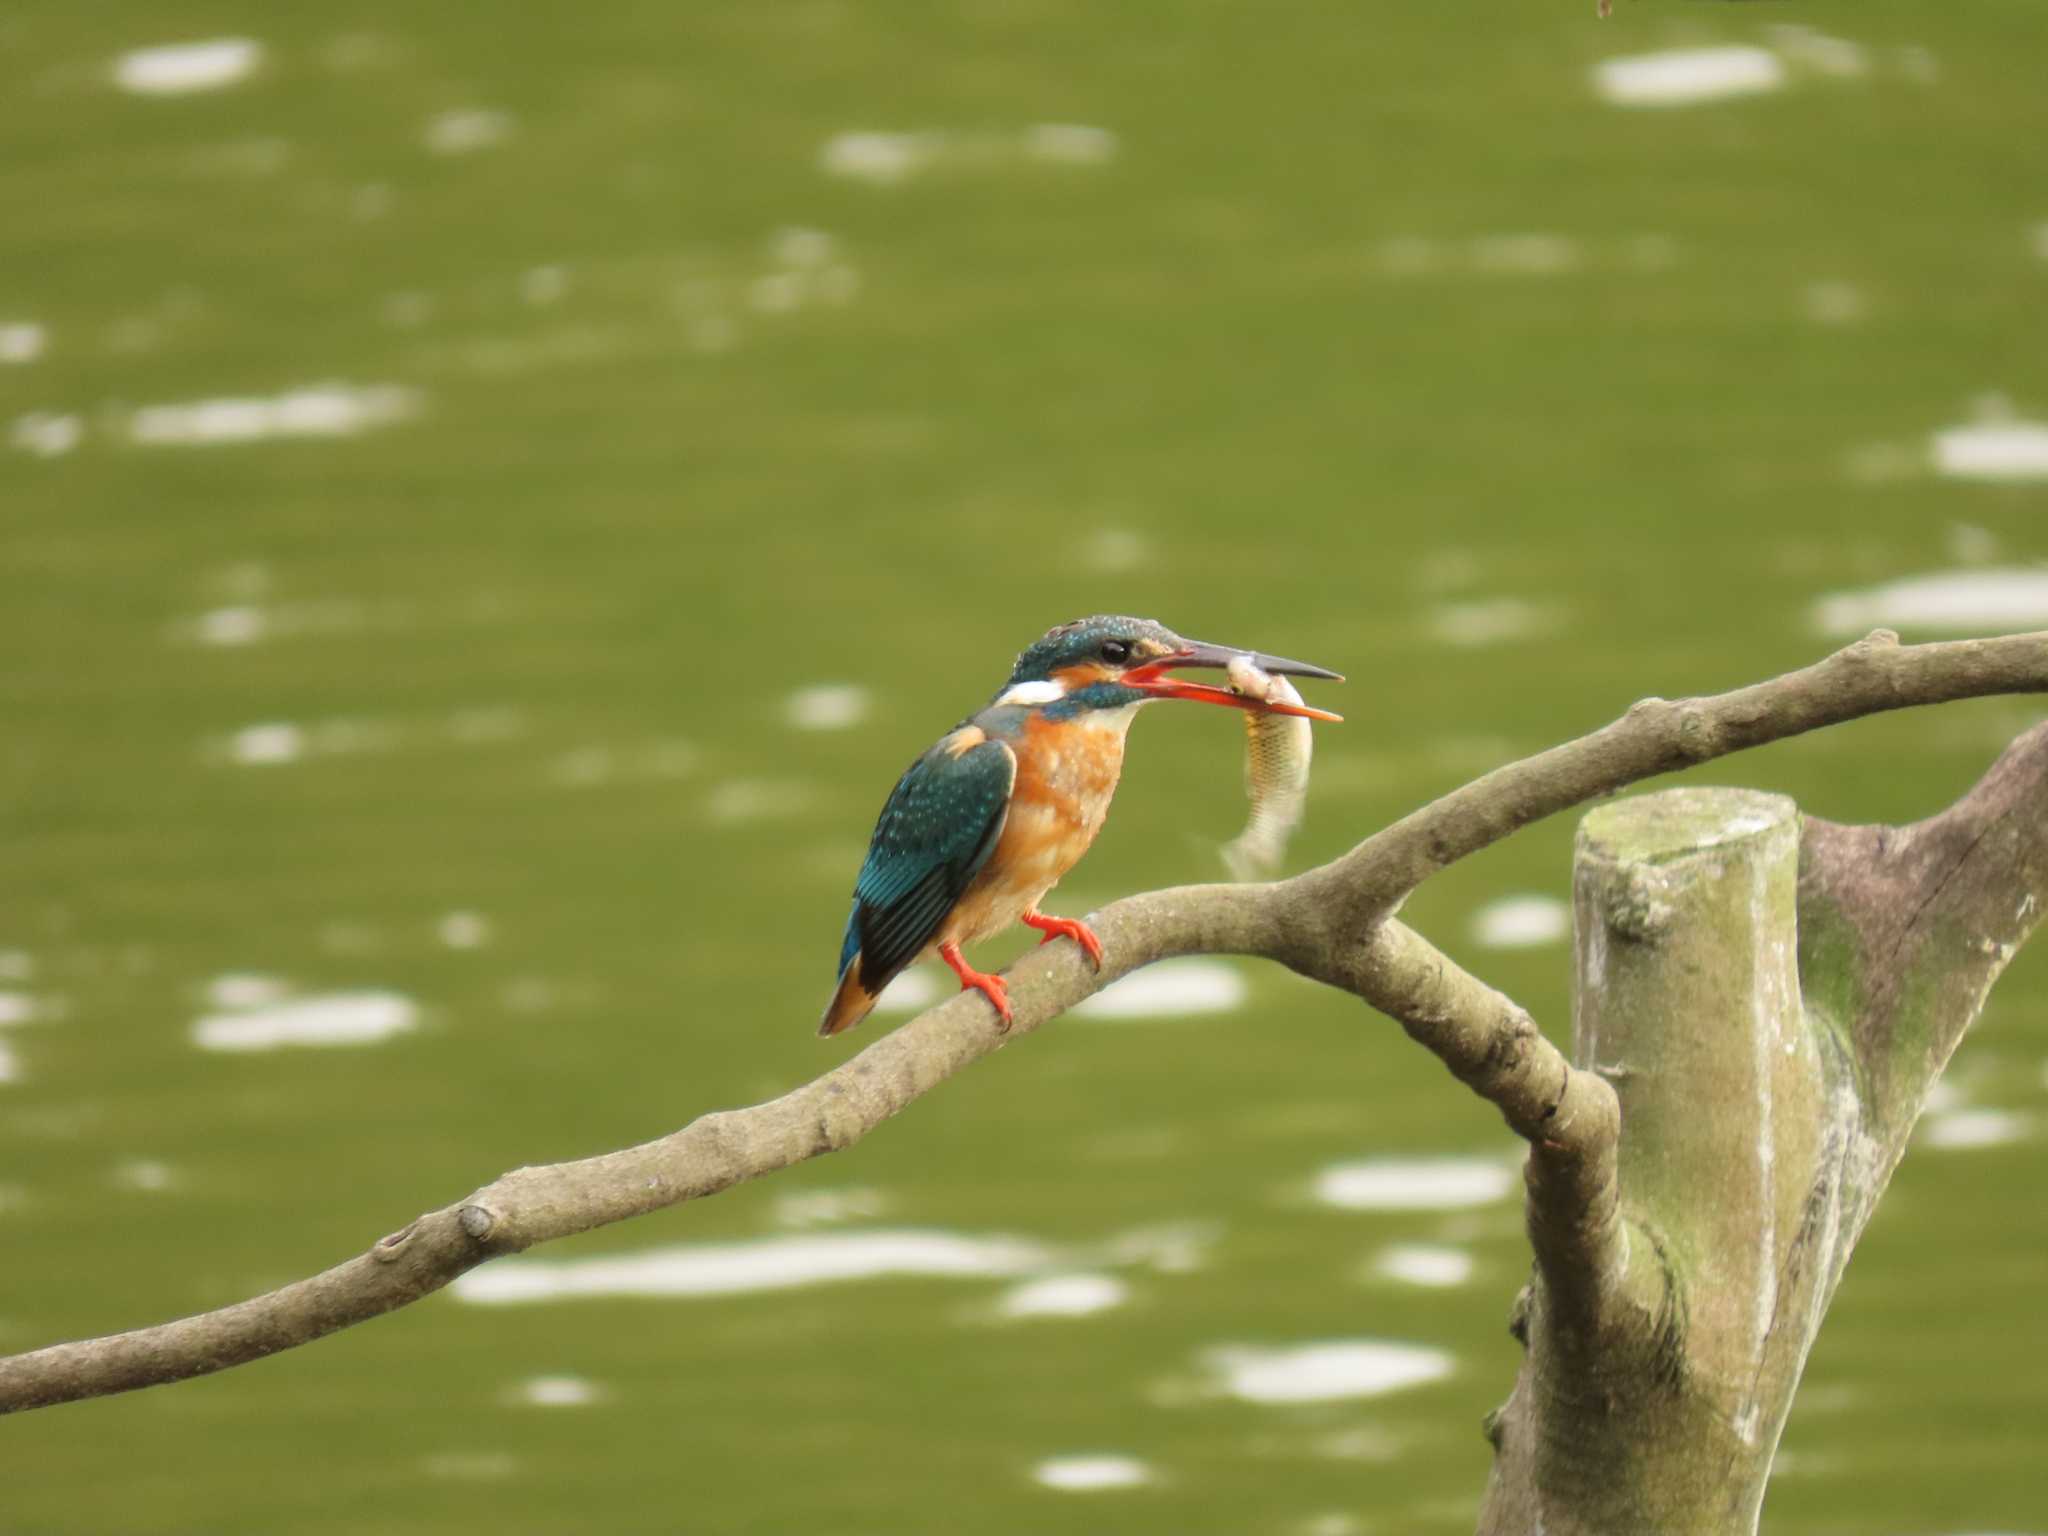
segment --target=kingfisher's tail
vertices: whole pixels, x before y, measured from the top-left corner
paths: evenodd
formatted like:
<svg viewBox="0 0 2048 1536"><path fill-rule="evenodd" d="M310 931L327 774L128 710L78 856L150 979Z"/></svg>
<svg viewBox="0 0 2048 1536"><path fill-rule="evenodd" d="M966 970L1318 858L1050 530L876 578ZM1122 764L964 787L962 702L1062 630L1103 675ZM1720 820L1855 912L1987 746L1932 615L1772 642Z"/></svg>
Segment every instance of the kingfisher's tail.
<svg viewBox="0 0 2048 1536"><path fill-rule="evenodd" d="M861 978L861 959L857 954L842 972L838 987L820 1022L818 1035L829 1037L850 1029L862 1020L875 1006L878 994L867 989Z"/></svg>

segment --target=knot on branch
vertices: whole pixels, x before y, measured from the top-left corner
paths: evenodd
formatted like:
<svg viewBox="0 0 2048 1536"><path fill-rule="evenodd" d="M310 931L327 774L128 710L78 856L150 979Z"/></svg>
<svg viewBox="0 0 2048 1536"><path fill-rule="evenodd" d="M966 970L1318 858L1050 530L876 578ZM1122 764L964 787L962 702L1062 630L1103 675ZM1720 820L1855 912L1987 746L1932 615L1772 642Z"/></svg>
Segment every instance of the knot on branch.
<svg viewBox="0 0 2048 1536"><path fill-rule="evenodd" d="M816 1102L812 1128L817 1149L821 1154L842 1151L856 1143L866 1132L867 1128L885 1113L882 1107L868 1103L868 1085L856 1078L831 1077L822 1082L823 1091Z"/></svg>
<svg viewBox="0 0 2048 1536"><path fill-rule="evenodd" d="M1843 648L1835 654L1837 658L1850 663L1866 663L1877 659L1879 653L1896 649L1900 643L1900 637L1895 631L1885 628L1878 628L1859 640Z"/></svg>
<svg viewBox="0 0 2048 1536"><path fill-rule="evenodd" d="M1676 742L1679 752L1690 761L1700 762L1722 755L1725 749L1721 739L1721 728L1709 712L1697 704L1680 709L1676 729Z"/></svg>
<svg viewBox="0 0 2048 1536"><path fill-rule="evenodd" d="M1481 1081L1494 1081L1521 1070L1531 1049L1542 1037L1533 1017L1524 1009L1512 1005L1498 1021L1486 1046Z"/></svg>
<svg viewBox="0 0 2048 1536"><path fill-rule="evenodd" d="M1654 944L1668 932L1674 917L1669 879L1661 869L1645 863L1610 864L1600 870L1594 893L1598 917L1608 931L1625 940L1641 944Z"/></svg>

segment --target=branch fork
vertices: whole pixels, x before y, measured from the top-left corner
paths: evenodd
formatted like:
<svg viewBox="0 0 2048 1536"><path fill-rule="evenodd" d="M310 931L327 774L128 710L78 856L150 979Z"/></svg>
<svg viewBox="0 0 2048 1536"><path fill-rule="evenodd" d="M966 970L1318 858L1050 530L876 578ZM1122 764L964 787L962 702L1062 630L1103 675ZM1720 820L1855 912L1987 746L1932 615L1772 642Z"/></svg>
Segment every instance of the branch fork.
<svg viewBox="0 0 2048 1536"><path fill-rule="evenodd" d="M576 1162L513 1171L454 1204L426 1213L334 1268L245 1302L173 1322L0 1359L0 1413L179 1381L275 1353L420 1299L487 1259L694 1199L854 1143L951 1076L1143 964L1187 953L1238 953L1271 958L1389 1014L1529 1142L1527 1215L1536 1268L1520 1330L1531 1351L1514 1394L1488 1430L1501 1448L1482 1526L1487 1532L1592 1531L1596 1511L1568 1453L1589 1403L1613 1426L1649 1381L1669 1422L1752 1461L1768 1415L1707 1415L1722 1399L1697 1390L1699 1335L1716 1321L1686 1268L1671 1211L1626 1153L1664 1072L1649 1044L1678 1033L1649 1008L1624 1039L1607 1011L1586 1034L1587 924L1581 919L1581 1020L1574 1058L1553 1046L1524 1009L1463 970L1392 914L1431 874L1535 821L1673 769L1886 709L2048 689L2048 633L1906 647L1882 630L1802 671L1707 699L1639 701L1608 727L1485 775L1373 835L1330 864L1277 884L1178 888L1131 897L1090 918L1106 949L1099 974L1069 945L1032 950L1009 973L1014 1025L998 1033L982 1000L963 995L928 1010L822 1076L762 1105L708 1114L662 1139ZM1801 1187L1786 1154L1775 1302L1746 1367L1750 1405L1790 1390L1817 1320L1933 1079L2048 898L2048 726L2023 737L1976 790L1939 818L1898 832L1795 821L1772 887L1797 904L1796 969L1783 1001L1811 1044L1794 1050L1836 1107L1806 1155L1813 1176ZM1679 943L1692 924L1668 868L1639 871L1603 901L1598 929L1609 955ZM1620 1446L1639 1493L1656 1481L1637 1441ZM1851 1067L1877 1085L1863 1098L1842 1086ZM1626 1527L1678 1532L1722 1527L1655 1522Z"/></svg>

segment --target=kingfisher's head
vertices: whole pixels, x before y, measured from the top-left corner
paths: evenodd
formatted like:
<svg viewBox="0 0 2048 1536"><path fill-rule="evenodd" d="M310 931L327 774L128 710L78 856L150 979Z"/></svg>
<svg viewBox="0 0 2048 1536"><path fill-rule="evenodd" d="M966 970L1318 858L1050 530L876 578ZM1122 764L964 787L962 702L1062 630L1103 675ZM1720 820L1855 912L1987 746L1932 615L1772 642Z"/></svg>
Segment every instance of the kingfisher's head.
<svg viewBox="0 0 2048 1536"><path fill-rule="evenodd" d="M1332 721L1342 717L1306 706L1264 701L1234 691L1166 676L1173 669L1193 667L1226 668L1235 657L1248 656L1261 671L1342 681L1341 675L1323 668L1257 652L1187 640L1153 620L1116 615L1095 615L1055 627L1018 656L1009 681L995 702L1039 706L1056 715L1074 715L1089 709L1119 709L1157 699L1181 699Z"/></svg>

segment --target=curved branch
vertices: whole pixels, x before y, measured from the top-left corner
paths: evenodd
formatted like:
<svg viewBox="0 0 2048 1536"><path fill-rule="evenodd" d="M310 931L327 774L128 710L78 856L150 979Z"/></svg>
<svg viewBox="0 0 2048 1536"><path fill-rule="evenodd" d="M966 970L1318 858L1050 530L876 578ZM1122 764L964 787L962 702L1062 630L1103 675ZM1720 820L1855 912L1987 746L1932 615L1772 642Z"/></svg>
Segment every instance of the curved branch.
<svg viewBox="0 0 2048 1536"><path fill-rule="evenodd" d="M1649 696L1605 728L1484 775L1373 835L1331 865L1305 875L1345 920L1356 922L1393 909L1430 875L1536 821L1644 779L1834 724L1897 708L2048 689L2048 632L1902 647L1893 631L1879 630L1810 667L1725 694L1672 701Z"/></svg>
<svg viewBox="0 0 2048 1536"><path fill-rule="evenodd" d="M2048 633L1907 647L1883 630L1808 669L1726 695L1687 701L1644 700L1608 728L1491 773L1385 829L1330 865L1275 885L1176 888L1121 900L1094 919L1107 955L1098 975L1066 944L1034 951L1011 969L1012 1030L998 1035L979 997L959 997L928 1011L809 1084L759 1106L707 1115L659 1141L585 1160L511 1172L462 1201L426 1214L342 1265L249 1301L175 1322L0 1359L0 1413L202 1375L287 1349L417 1300L487 1259L709 1194L852 1143L964 1067L1034 1029L1127 972L1174 954L1230 952L1264 956L1354 993L1395 1018L1531 1141L1532 1238L1584 1273L1600 1274L1620 1235L1613 1201L1613 1095L1596 1076L1573 1069L1518 1007L1463 972L1387 914L1428 875L1540 818L1674 768L1889 708L1991 694L2048 690Z"/></svg>

